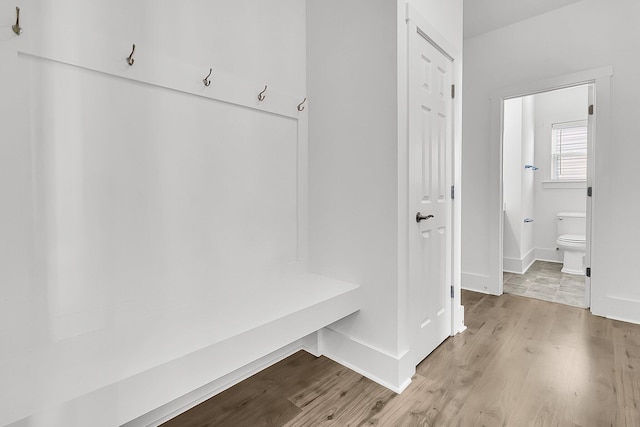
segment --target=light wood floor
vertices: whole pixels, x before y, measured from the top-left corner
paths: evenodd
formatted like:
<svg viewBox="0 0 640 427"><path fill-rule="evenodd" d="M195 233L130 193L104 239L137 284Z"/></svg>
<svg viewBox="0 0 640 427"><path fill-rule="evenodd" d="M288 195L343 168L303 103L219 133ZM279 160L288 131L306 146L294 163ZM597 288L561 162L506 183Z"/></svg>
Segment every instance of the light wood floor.
<svg viewBox="0 0 640 427"><path fill-rule="evenodd" d="M316 358L304 352L297 353L166 423L163 427L227 426L231 427L258 426L590 426L640 426L640 326L593 316L586 310L507 294L499 297L463 292L467 331L447 340L417 367L417 372L408 388L398 395L324 357Z"/></svg>

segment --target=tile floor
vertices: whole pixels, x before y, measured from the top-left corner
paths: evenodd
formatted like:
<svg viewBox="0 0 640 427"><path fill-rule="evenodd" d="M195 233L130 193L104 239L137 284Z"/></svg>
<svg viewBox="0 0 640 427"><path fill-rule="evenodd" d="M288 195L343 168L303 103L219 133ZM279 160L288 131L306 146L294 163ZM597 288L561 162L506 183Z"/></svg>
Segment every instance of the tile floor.
<svg viewBox="0 0 640 427"><path fill-rule="evenodd" d="M585 281L584 276L579 276L567 274L561 272L562 264L543 261L535 261L525 274L503 273L504 281L504 292L507 293L549 301L582 308L586 307L584 295L585 285Z"/></svg>

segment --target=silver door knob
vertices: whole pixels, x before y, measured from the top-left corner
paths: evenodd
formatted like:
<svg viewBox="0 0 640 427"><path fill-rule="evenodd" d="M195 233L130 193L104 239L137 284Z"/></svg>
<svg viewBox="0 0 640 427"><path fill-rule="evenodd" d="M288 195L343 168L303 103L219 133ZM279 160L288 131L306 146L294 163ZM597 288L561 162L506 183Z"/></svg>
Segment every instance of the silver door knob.
<svg viewBox="0 0 640 427"><path fill-rule="evenodd" d="M418 223L422 221L423 220L427 220L435 217L432 215L427 215L425 216L423 215L419 212L417 212L416 217L416 222Z"/></svg>

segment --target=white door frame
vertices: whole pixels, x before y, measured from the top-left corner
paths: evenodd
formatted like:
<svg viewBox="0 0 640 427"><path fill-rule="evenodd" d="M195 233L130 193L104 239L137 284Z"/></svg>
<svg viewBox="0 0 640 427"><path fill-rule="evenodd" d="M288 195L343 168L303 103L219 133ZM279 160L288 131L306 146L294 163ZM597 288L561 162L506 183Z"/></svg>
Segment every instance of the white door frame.
<svg viewBox="0 0 640 427"><path fill-rule="evenodd" d="M455 190L455 196L452 202L452 233L451 242L452 270L451 274L454 296L451 301L452 305L451 335L464 331L464 308L461 304L461 203L462 137L462 104L461 100L462 76L462 53L411 5L406 4L406 22L411 21L435 46L452 59L452 78L457 94L452 100L453 182ZM408 72L398 74L399 102L398 123L405 126L399 126L399 141L404 142L399 145L398 155L400 183L408 184ZM408 265L408 252L409 232L415 232L415 212L413 212L413 223L411 219L410 203L407 188L400 190L399 205L399 236L400 258L406 260L404 265ZM407 71L409 58L407 53L409 32L410 25L406 25L407 31L406 43L399 45L399 61L403 61ZM408 277L403 277L401 272L401 283L405 283L408 292ZM407 291L404 300L408 303L410 296Z"/></svg>
<svg viewBox="0 0 640 427"><path fill-rule="evenodd" d="M503 228L504 224L503 211L503 133L504 100L576 86L593 84L597 102L595 120L590 120L591 125L595 125L595 132L592 132L591 145L588 154L588 168L587 187L595 187L597 175L595 141L606 142L610 134L610 95L613 70L612 66L608 66L533 82L528 82L503 88L491 94L491 162L490 166L491 176L490 207L490 228L489 257L490 263L489 282L491 286L490 293L500 296L503 292ZM597 219L593 209L597 198L596 190L587 203L587 257L584 261L588 267L592 266L597 255L597 250L592 231ZM586 282L587 288L585 294L587 298L587 304L590 308L594 302L593 289L599 289L598 284L587 278Z"/></svg>

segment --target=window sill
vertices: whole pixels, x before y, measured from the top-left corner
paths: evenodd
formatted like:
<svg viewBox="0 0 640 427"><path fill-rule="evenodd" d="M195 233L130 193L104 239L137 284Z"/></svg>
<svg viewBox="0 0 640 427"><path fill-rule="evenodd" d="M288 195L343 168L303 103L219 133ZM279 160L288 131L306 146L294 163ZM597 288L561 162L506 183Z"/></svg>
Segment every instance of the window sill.
<svg viewBox="0 0 640 427"><path fill-rule="evenodd" d="M586 181L543 181L542 184L543 188L552 189L586 189Z"/></svg>

